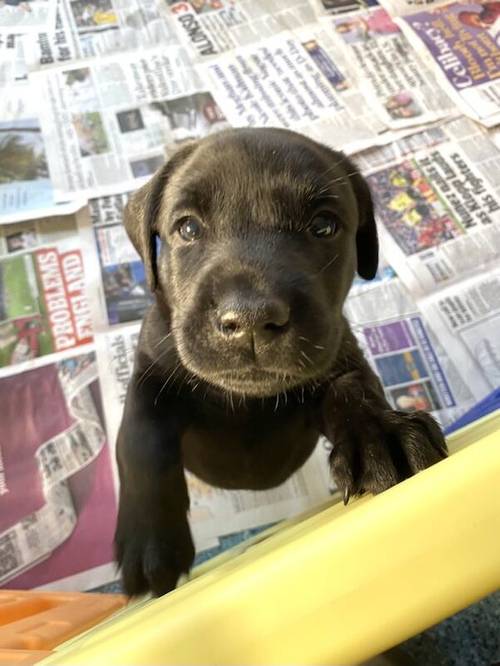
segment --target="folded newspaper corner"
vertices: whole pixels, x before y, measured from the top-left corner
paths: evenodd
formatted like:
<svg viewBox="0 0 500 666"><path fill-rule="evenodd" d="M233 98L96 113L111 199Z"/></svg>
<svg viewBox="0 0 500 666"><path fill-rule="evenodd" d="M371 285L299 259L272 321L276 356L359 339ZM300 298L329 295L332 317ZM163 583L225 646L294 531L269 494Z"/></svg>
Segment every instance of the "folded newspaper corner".
<svg viewBox="0 0 500 666"><path fill-rule="evenodd" d="M500 385L500 119L500 3L490 0L288 0L284 2L256 0L94 0L0 0L0 221L0 499L0 587L89 589L117 578L112 545L117 505L118 478L114 450L141 321L152 300L141 260L125 233L121 218L128 199L182 143L233 126L277 126L295 130L350 154L368 180L375 201L382 260L374 282L355 281L345 309L357 338L395 410L427 409L446 427ZM323 502L333 492L327 461L331 444L322 438L302 470L282 486L266 492L228 491L210 487L186 473L191 499L190 523L198 552L216 546L225 535L279 521Z"/></svg>

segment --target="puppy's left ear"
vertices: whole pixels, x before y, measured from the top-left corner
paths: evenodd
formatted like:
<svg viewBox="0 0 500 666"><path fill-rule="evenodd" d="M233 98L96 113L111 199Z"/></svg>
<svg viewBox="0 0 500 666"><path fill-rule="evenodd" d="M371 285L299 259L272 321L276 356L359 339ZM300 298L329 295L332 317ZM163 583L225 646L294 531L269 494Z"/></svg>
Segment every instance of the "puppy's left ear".
<svg viewBox="0 0 500 666"><path fill-rule="evenodd" d="M378 238L376 226L373 201L370 190L366 181L357 168L350 160L346 158L344 167L348 170L348 177L356 198L358 209L358 228L356 237L357 257L357 272L364 280L370 280L374 278L376 274L378 266Z"/></svg>
<svg viewBox="0 0 500 666"><path fill-rule="evenodd" d="M145 185L135 192L129 200L125 208L123 220L126 231L132 243L144 262L146 276L149 287L154 292L158 285L157 260L157 243L158 235L157 217L161 207L165 188L172 174L192 153L199 142L193 141L182 146L170 159Z"/></svg>

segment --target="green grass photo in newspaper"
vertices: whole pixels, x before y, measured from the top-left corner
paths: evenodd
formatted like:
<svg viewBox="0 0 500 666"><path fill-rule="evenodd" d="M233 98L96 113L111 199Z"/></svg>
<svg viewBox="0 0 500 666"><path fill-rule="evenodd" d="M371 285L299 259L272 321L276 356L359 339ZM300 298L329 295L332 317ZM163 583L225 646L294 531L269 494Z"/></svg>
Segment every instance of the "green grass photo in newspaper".
<svg viewBox="0 0 500 666"><path fill-rule="evenodd" d="M40 298L37 278L31 254L5 259L0 266L1 283L0 326L0 367L50 353L54 350L48 326L44 304Z"/></svg>

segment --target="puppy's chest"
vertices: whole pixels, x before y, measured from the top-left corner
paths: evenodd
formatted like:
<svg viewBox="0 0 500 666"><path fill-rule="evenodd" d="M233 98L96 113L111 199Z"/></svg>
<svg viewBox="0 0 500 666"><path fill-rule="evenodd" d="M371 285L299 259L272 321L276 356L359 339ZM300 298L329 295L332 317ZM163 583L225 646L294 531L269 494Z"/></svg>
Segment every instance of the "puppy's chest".
<svg viewBox="0 0 500 666"><path fill-rule="evenodd" d="M318 439L318 431L304 417L298 417L286 422L247 424L239 427L229 424L193 424L185 431L182 441L183 461L186 468L204 481L214 486L232 489L246 489L259 490L274 487L282 483L294 472L302 466L312 452Z"/></svg>

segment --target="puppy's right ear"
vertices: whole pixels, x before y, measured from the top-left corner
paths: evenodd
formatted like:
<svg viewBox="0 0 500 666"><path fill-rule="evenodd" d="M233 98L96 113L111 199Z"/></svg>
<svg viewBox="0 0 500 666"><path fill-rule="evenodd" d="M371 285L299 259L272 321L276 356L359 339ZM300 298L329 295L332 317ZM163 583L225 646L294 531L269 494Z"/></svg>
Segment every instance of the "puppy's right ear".
<svg viewBox="0 0 500 666"><path fill-rule="evenodd" d="M373 200L368 184L355 165L350 159L343 155L341 164L347 173L347 177L354 192L358 209L358 228L356 236L357 262L357 272L364 280L370 280L374 278L377 272L379 251L378 239Z"/></svg>
<svg viewBox="0 0 500 666"><path fill-rule="evenodd" d="M144 262L146 276L149 287L154 292L158 285L157 258L157 239L159 235L157 224L157 217L161 207L164 191L169 179L174 172L192 153L199 143L194 141L182 146L169 160L145 185L135 192L129 200L124 211L123 222L128 235L132 243Z"/></svg>

